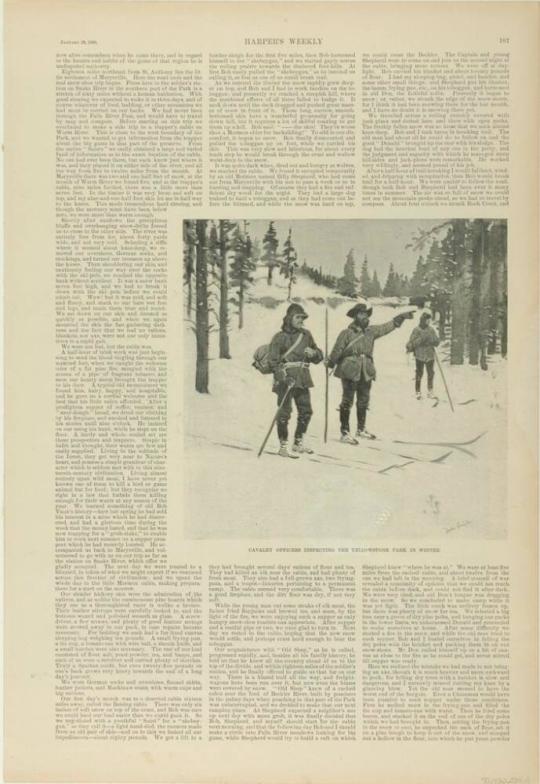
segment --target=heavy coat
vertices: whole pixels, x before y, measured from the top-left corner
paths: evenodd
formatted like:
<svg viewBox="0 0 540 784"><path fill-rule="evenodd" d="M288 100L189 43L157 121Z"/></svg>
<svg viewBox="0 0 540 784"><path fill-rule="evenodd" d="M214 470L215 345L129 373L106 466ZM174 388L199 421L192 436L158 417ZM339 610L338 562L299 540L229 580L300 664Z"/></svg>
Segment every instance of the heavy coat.
<svg viewBox="0 0 540 784"><path fill-rule="evenodd" d="M338 378L357 381L361 380L370 381L376 379L376 371L373 359L373 353L375 340L393 331L396 327L394 320L382 324L369 325L364 329L354 323L340 333L329 356L329 367L336 367L335 376Z"/></svg>
<svg viewBox="0 0 540 784"><path fill-rule="evenodd" d="M307 365L311 363L317 364L323 360L323 353L317 346L310 332L303 328L299 330L293 329L286 319L280 332L275 335L270 344L268 358L268 365L274 373L274 391L277 391L279 384L285 380L294 379L294 388L302 388L307 389L313 387L313 383L309 369ZM299 335L303 336L297 347L284 360L284 355L298 339ZM308 359L303 352L309 347L316 352L315 356ZM301 365L289 367L288 363L301 363Z"/></svg>
<svg viewBox="0 0 540 784"><path fill-rule="evenodd" d="M433 361L435 357L435 347L439 345L439 338L435 330L430 326L423 327L417 326L413 330L406 346L407 351L413 351L416 359L423 362Z"/></svg>

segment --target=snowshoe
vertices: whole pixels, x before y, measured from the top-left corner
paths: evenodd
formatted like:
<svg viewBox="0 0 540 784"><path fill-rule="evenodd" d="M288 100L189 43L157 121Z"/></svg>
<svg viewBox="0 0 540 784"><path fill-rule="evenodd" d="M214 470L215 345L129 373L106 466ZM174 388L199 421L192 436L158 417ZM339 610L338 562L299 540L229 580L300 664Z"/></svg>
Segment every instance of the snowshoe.
<svg viewBox="0 0 540 784"><path fill-rule="evenodd" d="M360 430L356 432L356 436L357 440L359 438L371 440L376 440L377 436L375 434L371 433L365 429L364 430Z"/></svg>
<svg viewBox="0 0 540 784"><path fill-rule="evenodd" d="M305 445L302 440L294 442L292 449L292 451L298 453L312 454L315 452L311 448Z"/></svg>
<svg viewBox="0 0 540 784"><path fill-rule="evenodd" d="M284 442L280 444L280 447L278 451L278 455L282 457L295 459L299 459L299 455L297 454L293 454L288 451L287 444L288 443Z"/></svg>
<svg viewBox="0 0 540 784"><path fill-rule="evenodd" d="M359 442L348 433L342 433L340 438L340 442L352 445L357 445L358 443Z"/></svg>

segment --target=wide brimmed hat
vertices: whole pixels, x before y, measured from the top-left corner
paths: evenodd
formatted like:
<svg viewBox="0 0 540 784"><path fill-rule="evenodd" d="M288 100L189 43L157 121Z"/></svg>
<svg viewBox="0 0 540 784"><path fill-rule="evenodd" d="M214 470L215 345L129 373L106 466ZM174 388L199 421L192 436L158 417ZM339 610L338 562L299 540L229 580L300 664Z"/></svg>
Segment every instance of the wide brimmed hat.
<svg viewBox="0 0 540 784"><path fill-rule="evenodd" d="M369 307L364 303L358 303L352 308L347 312L347 316L351 318L355 318L357 314L362 313L371 317L373 309Z"/></svg>

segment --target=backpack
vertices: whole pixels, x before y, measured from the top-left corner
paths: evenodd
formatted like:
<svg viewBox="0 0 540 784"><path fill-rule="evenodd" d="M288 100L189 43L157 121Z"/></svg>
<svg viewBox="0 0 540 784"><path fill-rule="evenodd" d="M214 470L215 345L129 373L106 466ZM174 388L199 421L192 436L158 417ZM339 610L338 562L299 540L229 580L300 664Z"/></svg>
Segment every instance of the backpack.
<svg viewBox="0 0 540 784"><path fill-rule="evenodd" d="M268 365L269 348L270 348L269 344L265 344L258 347L255 351L253 355L253 361L252 366L256 368L260 373L265 374L269 374L273 372Z"/></svg>
<svg viewBox="0 0 540 784"><path fill-rule="evenodd" d="M269 374L273 372L268 365L268 361L270 345L268 344L263 344L257 348L253 355L253 361L252 366L256 368L261 374ZM289 354L291 354L301 341L304 333L301 333L293 344L285 353L281 360L285 360Z"/></svg>

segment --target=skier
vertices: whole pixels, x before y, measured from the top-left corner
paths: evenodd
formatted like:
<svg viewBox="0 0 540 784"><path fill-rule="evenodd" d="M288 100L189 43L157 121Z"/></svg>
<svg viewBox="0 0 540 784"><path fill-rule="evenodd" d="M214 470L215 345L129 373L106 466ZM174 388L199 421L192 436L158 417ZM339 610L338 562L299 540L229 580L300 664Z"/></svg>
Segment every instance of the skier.
<svg viewBox="0 0 540 784"><path fill-rule="evenodd" d="M310 332L302 326L308 315L299 304L294 303L289 306L283 321L281 331L274 336L270 344L268 356L268 365L274 373L273 391L278 395L278 407L284 403L277 417L277 429L280 445L278 454L283 457L298 458L300 453L312 454L313 450L304 444L304 437L312 415L310 391L313 383L309 369L309 363L320 363L323 358L323 353L317 346ZM298 413L292 453L288 452L288 424L292 410L292 399L294 399Z"/></svg>
<svg viewBox="0 0 540 784"><path fill-rule="evenodd" d="M376 439L375 435L366 430L366 418L369 405L371 384L376 377L376 373L373 358L374 341L402 325L404 319L412 317L412 313L400 314L384 324L369 326L369 319L373 310L361 302L347 312L347 316L353 319L351 325L340 333L326 363L329 368L336 367L335 376L341 379L343 391L340 409L341 442L355 445L359 443L357 438ZM350 435L350 411L356 395L357 425L356 439Z"/></svg>
<svg viewBox="0 0 540 784"><path fill-rule="evenodd" d="M425 365L427 373L428 398L434 398L433 390L434 372L435 348L440 342L436 332L430 324L431 314L427 311L422 313L420 319L419 326L415 327L412 332L406 347L406 351L414 353L416 362L415 389L417 399L421 399L421 382Z"/></svg>

